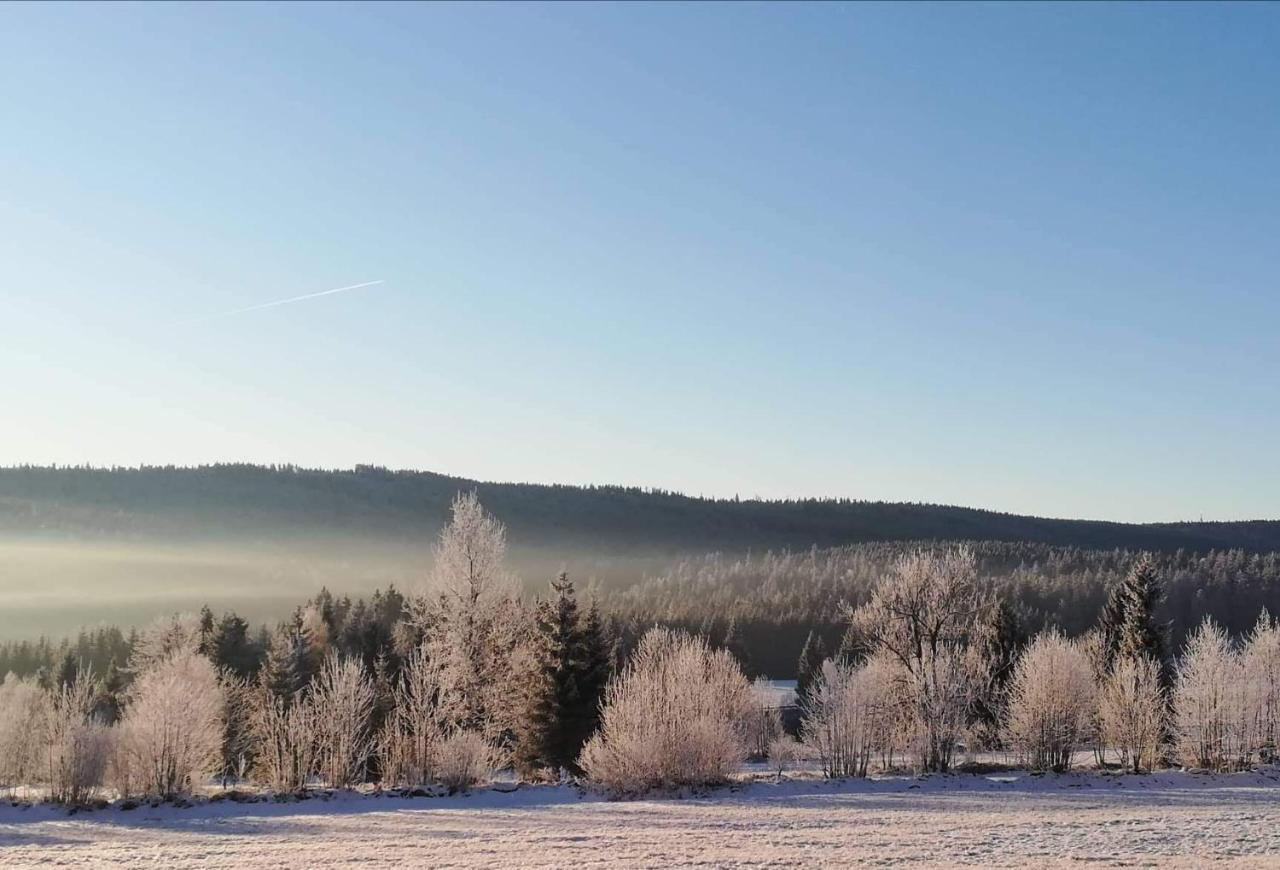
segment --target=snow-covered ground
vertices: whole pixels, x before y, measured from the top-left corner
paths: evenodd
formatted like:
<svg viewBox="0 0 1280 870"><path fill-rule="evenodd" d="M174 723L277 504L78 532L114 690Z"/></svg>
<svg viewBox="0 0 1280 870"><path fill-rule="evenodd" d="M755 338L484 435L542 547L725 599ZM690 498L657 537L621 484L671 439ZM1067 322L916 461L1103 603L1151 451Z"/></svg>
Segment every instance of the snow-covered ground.
<svg viewBox="0 0 1280 870"><path fill-rule="evenodd" d="M1202 867L1210 863L1280 867L1280 770L1226 776L1167 773L1133 778L1090 773L1037 777L1015 774L988 777L969 775L830 783L817 780L755 781L700 797L610 802L566 786L524 787L512 792L484 790L466 796L427 798L343 795L297 803L208 803L185 809L166 805L67 814L52 807L0 805L0 866L311 867L361 866L416 867L757 867L908 863L912 865L964 864L1021 868L1088 864Z"/></svg>

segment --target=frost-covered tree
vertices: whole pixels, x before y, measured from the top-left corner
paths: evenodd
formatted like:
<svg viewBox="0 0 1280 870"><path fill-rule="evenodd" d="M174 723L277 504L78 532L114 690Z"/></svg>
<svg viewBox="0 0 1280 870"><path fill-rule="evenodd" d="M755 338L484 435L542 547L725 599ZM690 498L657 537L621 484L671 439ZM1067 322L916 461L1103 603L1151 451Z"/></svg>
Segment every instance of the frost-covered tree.
<svg viewBox="0 0 1280 870"><path fill-rule="evenodd" d="M426 637L430 656L437 664L449 714L454 724L466 730L478 729L492 739L512 733L524 694L512 660L527 637L525 615L518 604L514 579L504 566L506 539L504 526L483 510L475 492L459 494L452 506L452 518L434 549L434 564L424 590L412 604L414 616Z"/></svg>
<svg viewBox="0 0 1280 870"><path fill-rule="evenodd" d="M1157 761L1160 742L1165 730L1167 701L1160 679L1160 670L1155 661L1147 657L1137 658L1126 656L1117 659L1111 673L1101 680L1098 716L1101 748L1110 747L1117 752L1122 767L1135 773L1153 768Z"/></svg>
<svg viewBox="0 0 1280 870"><path fill-rule="evenodd" d="M423 646L419 646L405 661L394 691L392 707L378 738L379 754L384 782L391 785L417 786L435 781L440 758L441 747L447 736L438 672Z"/></svg>
<svg viewBox="0 0 1280 870"><path fill-rule="evenodd" d="M224 732L225 698L215 669L207 657L190 648L179 648L166 657L151 661L135 678L117 737L127 758L131 781L146 793L166 797L187 792L219 769Z"/></svg>
<svg viewBox="0 0 1280 870"><path fill-rule="evenodd" d="M758 677L752 685L753 704L748 736L749 757L760 761L768 756L769 747L778 736L783 733L781 713L777 703L777 694L766 677Z"/></svg>
<svg viewBox="0 0 1280 870"><path fill-rule="evenodd" d="M951 766L955 745L968 720L968 712L977 680L975 659L969 652L985 602L978 590L976 563L971 549L961 547L938 552L919 550L901 557L873 591L869 601L853 613L851 619L873 654L884 654L901 666L902 697L909 713L911 743L918 767L925 771L947 771Z"/></svg>
<svg viewBox="0 0 1280 870"><path fill-rule="evenodd" d="M253 765L254 739L252 729L252 706L255 701L255 683L228 671L222 671L223 709L223 731L218 774L224 787L231 782L244 779Z"/></svg>
<svg viewBox="0 0 1280 870"><path fill-rule="evenodd" d="M1177 668L1177 683L1174 695L1174 706L1178 751L1183 763L1189 766L1222 771L1232 769L1240 764L1242 755L1246 755L1248 735L1241 733L1240 724L1244 718L1238 706L1242 696L1235 687L1244 682L1244 673L1238 656L1225 632L1207 617L1189 639Z"/></svg>
<svg viewBox="0 0 1280 870"><path fill-rule="evenodd" d="M439 748L437 773L438 781L452 793L467 790L489 778L497 767L502 756L501 749L478 732L456 729L444 739Z"/></svg>
<svg viewBox="0 0 1280 870"><path fill-rule="evenodd" d="M76 681L48 690L39 743L40 763L43 781L48 786L50 799L57 803L76 805L87 801L102 781L106 768L110 744L109 729L98 720L93 711L99 687L88 671L81 673Z"/></svg>
<svg viewBox="0 0 1280 870"><path fill-rule="evenodd" d="M317 771L324 781L334 788L346 788L364 781L368 761L373 748L371 724L374 696L372 682L356 660L331 653L312 682L308 702L313 708Z"/></svg>
<svg viewBox="0 0 1280 870"><path fill-rule="evenodd" d="M1032 769L1063 771L1070 767L1074 751L1089 738L1095 715L1096 691L1091 664L1079 644L1065 637L1054 629L1037 635L1019 659L1011 681L1007 730L1008 742Z"/></svg>
<svg viewBox="0 0 1280 870"><path fill-rule="evenodd" d="M802 744L789 734L782 733L775 737L769 744L767 755L770 769L775 771L779 782L785 771L795 768L807 755Z"/></svg>
<svg viewBox="0 0 1280 870"><path fill-rule="evenodd" d="M753 703L751 687L734 658L724 650L711 650L703 638L655 627L642 638L627 665L606 691L600 730L585 746L580 764L590 779L616 793L635 793L653 789L724 782L745 757Z"/></svg>
<svg viewBox="0 0 1280 870"><path fill-rule="evenodd" d="M199 652L206 641L201 619L198 615L190 613L176 613L171 615L158 617L134 639L129 660L130 669L134 673L140 673L152 664L163 660L182 652Z"/></svg>
<svg viewBox="0 0 1280 870"><path fill-rule="evenodd" d="M1256 740L1256 748L1261 762L1271 762L1277 758L1278 749L1277 742L1280 737L1280 625L1264 611L1251 633L1247 636L1241 655L1244 679L1250 693L1249 706L1255 718L1253 730Z"/></svg>
<svg viewBox="0 0 1280 870"><path fill-rule="evenodd" d="M810 689L803 707L804 715L802 730L804 744L819 761L825 776L832 778L866 777L871 760L881 747L876 742L882 735L889 699L878 695L880 688L874 679L869 679L866 666L853 666L829 659Z"/></svg>
<svg viewBox="0 0 1280 870"><path fill-rule="evenodd" d="M249 723L253 752L253 776L260 782L279 792L302 790L316 769L316 718L314 706L305 695L284 696L273 690L266 677L260 679L251 693Z"/></svg>
<svg viewBox="0 0 1280 870"><path fill-rule="evenodd" d="M33 679L21 679L10 672L0 684L0 787L12 788L34 782L38 775L40 756L40 738L47 713L47 696Z"/></svg>

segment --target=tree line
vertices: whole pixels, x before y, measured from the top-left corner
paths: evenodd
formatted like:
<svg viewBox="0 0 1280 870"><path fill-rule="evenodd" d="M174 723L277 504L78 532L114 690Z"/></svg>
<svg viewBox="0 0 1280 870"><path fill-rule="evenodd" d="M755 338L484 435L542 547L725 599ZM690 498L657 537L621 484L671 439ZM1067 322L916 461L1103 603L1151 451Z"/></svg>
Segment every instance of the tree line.
<svg viewBox="0 0 1280 870"><path fill-rule="evenodd" d="M1076 633L1056 625L1026 632L1007 582L984 573L981 548L963 545L881 548L887 561L861 597L840 598L826 618L843 626L838 646L828 653L821 635L811 632L797 664L801 723L788 729L764 688L750 682L734 617L720 636L606 617L597 600L581 606L570 578L558 577L545 597L529 603L506 565L506 531L471 492L457 496L426 582L408 596L392 590L355 603L323 593L273 630L255 634L235 614L167 617L129 639L127 659L98 674L91 662L69 661L29 677L10 673L0 685L0 787L39 786L56 800L77 804L98 794L175 796L199 789L212 777L287 793L319 785L462 789L509 765L530 781L578 776L618 793L725 782L748 755L768 759L779 770L809 758L828 776L864 776L874 769L952 770L961 756L988 748L1013 753L1030 768L1064 770L1091 749L1099 763L1137 771L1167 763L1230 771L1275 758L1280 704L1280 628L1264 611L1236 638L1206 614L1184 644L1175 644L1162 614L1176 557L1113 555L1125 573L1109 585L1093 621ZM807 557L813 588L823 589L865 554L812 552ZM1268 560L1226 555L1211 562L1227 575L1241 568L1265 576ZM119 634L106 630L84 637L91 654L119 646ZM1080 554L1058 553L1064 566Z"/></svg>

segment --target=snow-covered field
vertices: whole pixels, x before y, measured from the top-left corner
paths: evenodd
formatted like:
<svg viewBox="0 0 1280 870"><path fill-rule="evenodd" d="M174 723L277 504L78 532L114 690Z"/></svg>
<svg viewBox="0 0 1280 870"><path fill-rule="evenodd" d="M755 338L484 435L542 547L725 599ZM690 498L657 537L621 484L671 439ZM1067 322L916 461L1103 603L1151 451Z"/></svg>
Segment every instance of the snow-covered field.
<svg viewBox="0 0 1280 870"><path fill-rule="evenodd" d="M0 806L0 866L313 867L360 866L417 867L739 867L962 864L1017 867L1089 864L1201 867L1210 864L1280 866L1280 770L1227 776L1172 773L1120 778L1089 773L1053 777L963 775L836 783L805 779L775 783L761 780L701 797L612 802L565 787L524 787L509 793L490 790L448 798L397 798L348 794L296 803L210 803L184 809L166 805L67 814L48 806Z"/></svg>

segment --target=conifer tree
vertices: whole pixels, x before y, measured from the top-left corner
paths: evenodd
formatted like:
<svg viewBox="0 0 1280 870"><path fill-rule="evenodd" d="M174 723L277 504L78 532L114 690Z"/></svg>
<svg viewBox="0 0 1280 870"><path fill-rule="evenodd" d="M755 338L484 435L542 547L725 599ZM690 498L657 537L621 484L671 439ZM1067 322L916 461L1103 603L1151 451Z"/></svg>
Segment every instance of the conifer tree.
<svg viewBox="0 0 1280 870"><path fill-rule="evenodd" d="M538 661L536 683L532 688L528 710L523 719L516 750L518 765L526 772L542 769L578 773L577 761L583 746L597 727L600 701L609 670L610 654L599 611L594 602L585 617L579 608L572 582L563 573L550 585L554 598L539 602L537 610L535 651Z"/></svg>
<svg viewBox="0 0 1280 870"><path fill-rule="evenodd" d="M1120 593L1124 616L1116 649L1117 655L1132 659L1139 659L1145 656L1156 662L1161 669L1163 682L1167 685L1167 668L1164 629L1156 621L1155 612L1163 597L1163 591L1154 562L1149 555L1143 555L1132 568L1121 586Z"/></svg>
<svg viewBox="0 0 1280 870"><path fill-rule="evenodd" d="M722 647L734 656L742 669L749 677L752 673L749 651L743 640L736 615L730 618L722 643Z"/></svg>
<svg viewBox="0 0 1280 870"><path fill-rule="evenodd" d="M199 640L197 650L201 655L212 658L215 623L213 613L207 604L201 607L199 618Z"/></svg>
<svg viewBox="0 0 1280 870"><path fill-rule="evenodd" d="M1125 581L1121 580L1110 588L1103 610L1099 617L1098 627L1102 644L1102 663L1104 667L1104 674L1109 674L1114 666L1125 624Z"/></svg>
<svg viewBox="0 0 1280 870"><path fill-rule="evenodd" d="M822 664L828 657L825 643L821 635L812 629L808 635L800 655L797 670L797 684L796 689L797 703L803 705L814 682L821 672Z"/></svg>
<svg viewBox="0 0 1280 870"><path fill-rule="evenodd" d="M869 650L857 627L851 624L844 633L835 657L840 663L847 667L853 667L863 664L869 654Z"/></svg>

